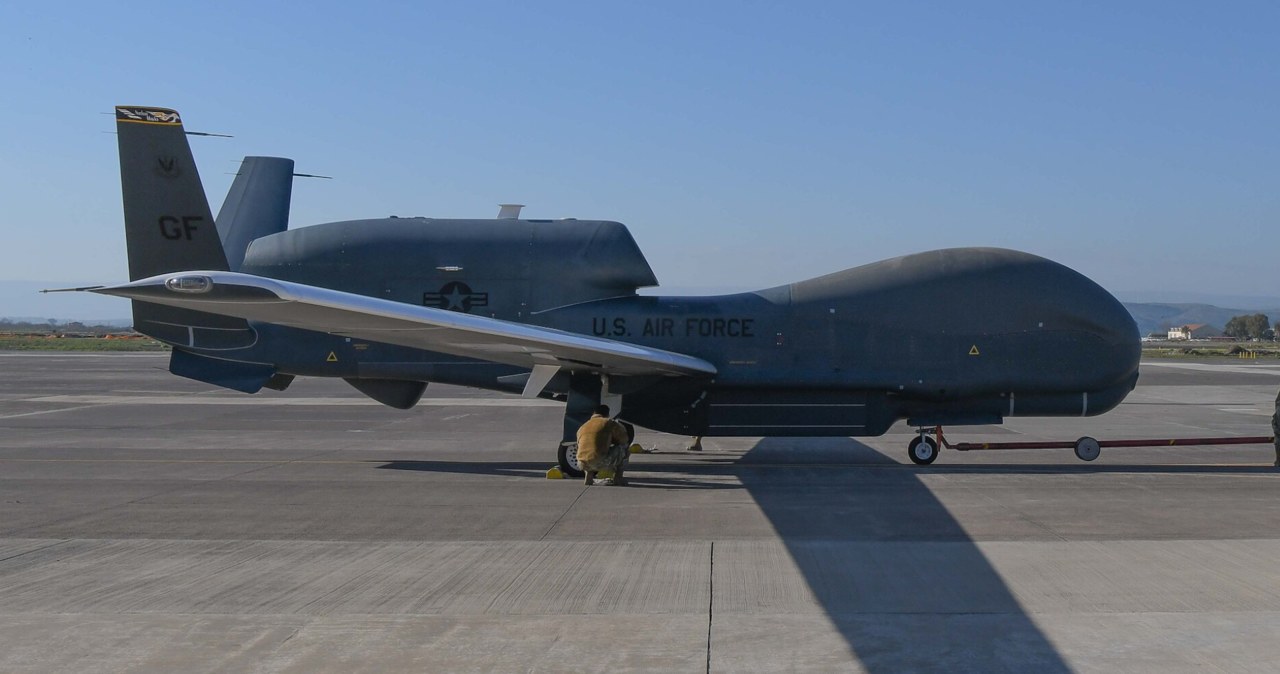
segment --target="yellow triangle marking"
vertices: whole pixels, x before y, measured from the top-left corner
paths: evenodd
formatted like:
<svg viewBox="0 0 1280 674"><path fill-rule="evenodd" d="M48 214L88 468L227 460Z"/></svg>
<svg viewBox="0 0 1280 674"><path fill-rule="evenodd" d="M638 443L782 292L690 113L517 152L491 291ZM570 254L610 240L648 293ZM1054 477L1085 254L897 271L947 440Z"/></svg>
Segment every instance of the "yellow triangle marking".
<svg viewBox="0 0 1280 674"><path fill-rule="evenodd" d="M971 348L967 354L971 356L976 356L980 355L978 348L975 343Z"/></svg>
<svg viewBox="0 0 1280 674"><path fill-rule="evenodd" d="M326 362L339 362L335 352L331 351L326 359Z"/></svg>

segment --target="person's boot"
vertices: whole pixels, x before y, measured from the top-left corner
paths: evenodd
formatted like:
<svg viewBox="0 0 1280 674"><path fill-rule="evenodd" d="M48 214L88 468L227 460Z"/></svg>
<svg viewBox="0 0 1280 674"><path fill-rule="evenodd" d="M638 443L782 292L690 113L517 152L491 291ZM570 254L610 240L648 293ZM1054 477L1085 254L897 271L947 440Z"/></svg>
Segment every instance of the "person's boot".
<svg viewBox="0 0 1280 674"><path fill-rule="evenodd" d="M587 486L591 486L594 482L597 472L595 471L585 471L585 477L584 484Z"/></svg>
<svg viewBox="0 0 1280 674"><path fill-rule="evenodd" d="M613 485L622 486L626 486L627 482L624 478L623 468L618 468L615 472L612 482Z"/></svg>

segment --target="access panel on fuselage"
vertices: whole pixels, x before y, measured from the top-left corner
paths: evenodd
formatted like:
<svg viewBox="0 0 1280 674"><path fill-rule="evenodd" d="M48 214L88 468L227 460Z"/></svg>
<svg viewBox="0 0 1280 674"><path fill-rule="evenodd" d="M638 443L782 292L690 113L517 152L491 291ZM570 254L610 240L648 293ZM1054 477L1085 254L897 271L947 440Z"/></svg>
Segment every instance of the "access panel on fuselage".
<svg viewBox="0 0 1280 674"><path fill-rule="evenodd" d="M708 411L705 435L716 436L865 436L882 434L894 421L882 393L862 391L817 390L724 389L712 391L707 398Z"/></svg>

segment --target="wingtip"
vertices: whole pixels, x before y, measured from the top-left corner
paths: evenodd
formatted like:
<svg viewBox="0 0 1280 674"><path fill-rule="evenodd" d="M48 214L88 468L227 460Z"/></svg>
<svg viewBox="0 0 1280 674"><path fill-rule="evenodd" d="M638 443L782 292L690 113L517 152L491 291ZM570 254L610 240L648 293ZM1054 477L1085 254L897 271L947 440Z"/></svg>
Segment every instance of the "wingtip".
<svg viewBox="0 0 1280 674"><path fill-rule="evenodd" d="M90 286L67 288L42 289L38 292L42 294L68 292L79 292L94 291L107 286L102 285Z"/></svg>

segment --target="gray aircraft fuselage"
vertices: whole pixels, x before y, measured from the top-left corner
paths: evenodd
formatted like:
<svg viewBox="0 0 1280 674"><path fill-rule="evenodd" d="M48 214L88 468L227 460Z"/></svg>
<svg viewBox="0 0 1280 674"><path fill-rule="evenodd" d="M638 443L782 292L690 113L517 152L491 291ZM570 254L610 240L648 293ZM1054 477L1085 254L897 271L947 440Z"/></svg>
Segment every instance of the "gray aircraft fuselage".
<svg viewBox="0 0 1280 674"><path fill-rule="evenodd" d="M424 305L655 347L704 359L719 370L713 378L619 377L608 383L610 393L623 395L619 417L655 431L708 436L850 436L882 434L899 418L917 426L998 423L1006 416L1089 416L1114 408L1135 385L1140 351L1137 327L1121 303L1089 279L1058 263L1016 251L982 248L940 250L893 259L762 291L711 297L637 296L637 289L657 282L626 227L609 221L463 220L396 218L322 224L273 234L251 242L239 271L411 304ZM527 369L260 323L240 341L187 349L222 359L272 364L279 375L339 376L388 404L415 399L412 386L429 381L520 392ZM562 373L543 394L563 399L587 384ZM566 417L566 430L581 420Z"/></svg>

